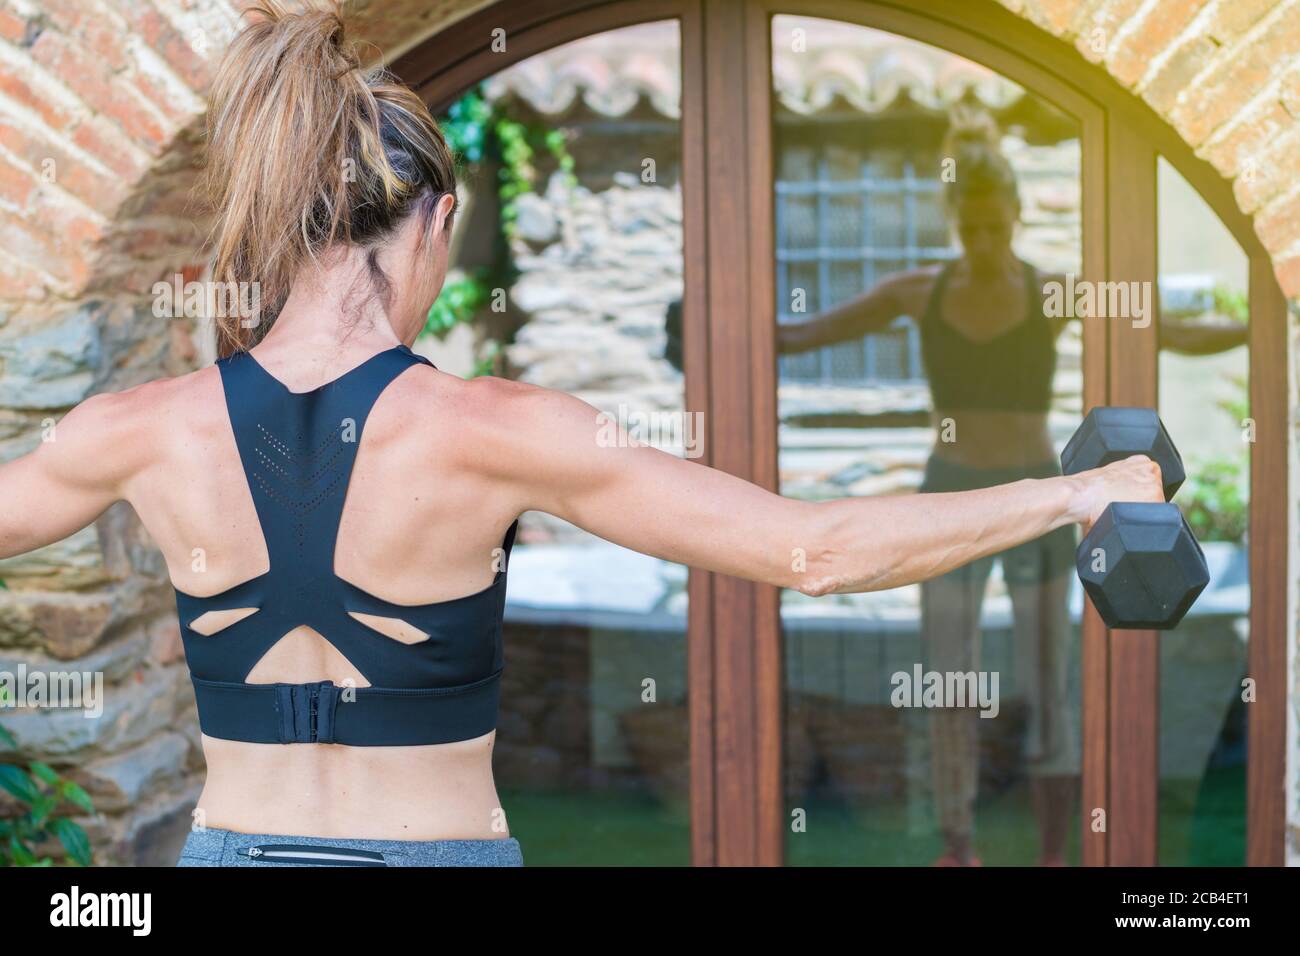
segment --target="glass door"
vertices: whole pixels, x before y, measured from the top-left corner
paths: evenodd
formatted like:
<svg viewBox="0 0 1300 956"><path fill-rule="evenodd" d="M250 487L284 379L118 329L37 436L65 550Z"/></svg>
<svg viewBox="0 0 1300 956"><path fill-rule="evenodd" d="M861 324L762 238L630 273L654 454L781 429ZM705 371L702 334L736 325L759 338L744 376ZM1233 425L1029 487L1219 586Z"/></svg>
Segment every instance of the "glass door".
<svg viewBox="0 0 1300 956"><path fill-rule="evenodd" d="M1249 259L1224 225L1179 172L1161 156L1157 170L1159 296L1160 303L1159 404L1164 421L1178 444L1189 476L1175 498L1200 541L1210 567L1211 583L1177 629L1160 634L1159 749L1159 862L1163 865L1246 865L1248 709L1257 697L1249 668L1251 585L1248 551L1250 531L1250 448L1255 440L1249 390Z"/></svg>
<svg viewBox="0 0 1300 956"><path fill-rule="evenodd" d="M958 491L1059 473L1059 453L1081 421L1084 404L1082 323L1054 305L1083 273L1080 123L1006 76L932 45L857 24L782 14L771 19L779 481L781 494L804 499ZM1075 530L1068 528L915 587L818 599L782 592L785 850L791 864L966 865L1063 865L1080 863L1082 595L1074 570Z"/></svg>
<svg viewBox="0 0 1300 956"><path fill-rule="evenodd" d="M448 93L437 117L463 167L462 207L448 277L421 344L441 368L466 377L493 374L570 392L594 405L611 440L638 440L690 459L702 454L698 416L687 413L684 369L681 33L678 19L620 26L549 46L505 66L494 56L473 85ZM523 514L511 559L504 632L506 662L493 767L504 810L532 865L687 865L691 859L687 569L615 546L548 515Z"/></svg>

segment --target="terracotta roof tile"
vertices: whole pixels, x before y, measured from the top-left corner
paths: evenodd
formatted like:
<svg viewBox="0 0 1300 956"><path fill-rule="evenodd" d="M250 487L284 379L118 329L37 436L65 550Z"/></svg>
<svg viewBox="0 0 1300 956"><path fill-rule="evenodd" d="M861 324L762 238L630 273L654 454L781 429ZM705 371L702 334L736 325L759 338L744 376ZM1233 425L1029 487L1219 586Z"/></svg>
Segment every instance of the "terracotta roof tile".
<svg viewBox="0 0 1300 956"><path fill-rule="evenodd" d="M1010 108L1026 94L1021 87L979 64L912 40L876 30L803 18L779 17L774 28L774 84L779 104L796 114L813 115L838 103L866 113L880 113L904 101L939 113L962 96L973 95L996 113ZM610 117L626 115L643 97L660 115L680 117L680 84L678 27L673 20L623 28L574 41L532 57L495 75L486 83L489 97L518 96L544 115L569 111L578 99L591 112ZM807 31L804 53L782 48L793 24Z"/></svg>

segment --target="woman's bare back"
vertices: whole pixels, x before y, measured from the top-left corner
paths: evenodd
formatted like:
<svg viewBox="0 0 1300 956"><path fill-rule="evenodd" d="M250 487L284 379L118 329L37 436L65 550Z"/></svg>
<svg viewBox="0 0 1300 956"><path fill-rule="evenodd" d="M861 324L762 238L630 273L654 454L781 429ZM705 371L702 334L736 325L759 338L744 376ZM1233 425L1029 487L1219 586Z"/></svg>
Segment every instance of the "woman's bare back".
<svg viewBox="0 0 1300 956"><path fill-rule="evenodd" d="M371 594L399 604L425 604L473 594L490 584L502 561L501 538L517 514L481 471L465 466L475 447L474 420L465 407L493 390L420 365L406 370L381 393L362 432L340 524L334 566L337 574ZM494 734L456 743L411 747L285 746L203 738L209 778L198 805L207 825L237 830L402 839L501 837L504 825L492 781L490 759ZM133 389L139 417L157 424L147 430L154 450L149 463L128 481L123 492L164 555L173 584L190 595L213 595L269 570L268 552L234 438L217 368ZM327 639L304 626L286 633L248 674L247 683L353 682L363 688L369 681ZM201 626L206 640L221 641L221 630L250 611L215 612ZM367 621L393 640L412 640L410 626L394 619Z"/></svg>

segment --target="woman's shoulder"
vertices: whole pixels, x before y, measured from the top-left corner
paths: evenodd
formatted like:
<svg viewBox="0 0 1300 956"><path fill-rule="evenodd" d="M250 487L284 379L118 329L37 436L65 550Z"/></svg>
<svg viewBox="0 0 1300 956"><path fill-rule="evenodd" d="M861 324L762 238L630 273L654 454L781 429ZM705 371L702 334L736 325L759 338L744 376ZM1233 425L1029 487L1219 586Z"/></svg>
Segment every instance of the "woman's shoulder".
<svg viewBox="0 0 1300 956"><path fill-rule="evenodd" d="M896 304L900 313L919 317L934 290L936 284L945 267L945 263L937 262L889 273L880 279L876 288L881 294L889 296Z"/></svg>
<svg viewBox="0 0 1300 956"><path fill-rule="evenodd" d="M211 368L101 391L86 398L48 425L49 441L76 453L84 462L91 463L99 473L120 482L151 467L165 464L167 456L173 449L204 437L210 430L205 424L213 404L206 396L215 381L218 396L220 389L217 370Z"/></svg>
<svg viewBox="0 0 1300 956"><path fill-rule="evenodd" d="M167 377L156 378L115 390L106 390L86 399L79 408L84 406L106 422L113 421L124 427L136 426L145 429L169 423L175 424L177 415L195 416L206 410L209 404L205 399L221 393L220 375L215 365Z"/></svg>
<svg viewBox="0 0 1300 956"><path fill-rule="evenodd" d="M895 271L887 274L880 279L881 284L901 289L929 289L948 266L948 262L941 261Z"/></svg>

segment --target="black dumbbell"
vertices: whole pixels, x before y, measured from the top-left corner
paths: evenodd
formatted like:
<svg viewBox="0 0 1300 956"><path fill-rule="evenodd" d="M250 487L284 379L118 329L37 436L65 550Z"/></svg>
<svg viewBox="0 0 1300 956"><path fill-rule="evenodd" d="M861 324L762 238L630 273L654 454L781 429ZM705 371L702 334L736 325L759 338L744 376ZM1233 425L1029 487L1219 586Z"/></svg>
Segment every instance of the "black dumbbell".
<svg viewBox="0 0 1300 956"><path fill-rule="evenodd" d="M1115 502L1108 506L1077 549L1076 560L1080 580L1107 627L1114 629L1170 629L1176 626L1209 582L1208 565L1198 542L1177 506L1168 502L1186 477L1181 457L1154 409L1135 407L1098 407L1091 410L1061 454L1062 471L1068 475L1103 466L1142 453L1160 465L1166 502Z"/></svg>

